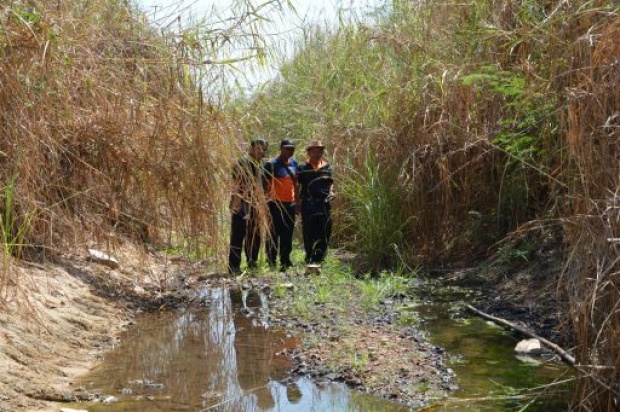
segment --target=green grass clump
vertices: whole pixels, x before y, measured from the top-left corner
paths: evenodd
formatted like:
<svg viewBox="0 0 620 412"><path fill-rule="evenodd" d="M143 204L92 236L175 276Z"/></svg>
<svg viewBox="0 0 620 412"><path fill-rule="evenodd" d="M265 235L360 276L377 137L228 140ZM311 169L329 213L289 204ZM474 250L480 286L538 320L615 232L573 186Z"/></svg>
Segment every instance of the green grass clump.
<svg viewBox="0 0 620 412"><path fill-rule="evenodd" d="M373 153L369 151L363 160L361 167L357 168L348 164L338 186L339 192L344 198L339 211L339 222L345 247L351 250L355 250L363 256L369 271L376 272L383 268L396 266L397 262L396 248L403 246L404 230L408 223L399 191L395 183L389 181Z"/></svg>
<svg viewBox="0 0 620 412"><path fill-rule="evenodd" d="M321 275L298 275L286 277L286 282L290 281L293 285L291 296L290 309L293 315L307 320L316 319L326 312L346 316L349 311L362 311L357 314L370 314L376 311L384 300L391 298L399 299L410 295L412 281L415 274L406 275L384 271L378 274L373 275L369 273L362 275L356 274L350 264L341 262L330 253L322 268ZM281 278L273 278L273 274L264 274L274 281L275 285L273 289L274 297L285 298L289 293Z"/></svg>

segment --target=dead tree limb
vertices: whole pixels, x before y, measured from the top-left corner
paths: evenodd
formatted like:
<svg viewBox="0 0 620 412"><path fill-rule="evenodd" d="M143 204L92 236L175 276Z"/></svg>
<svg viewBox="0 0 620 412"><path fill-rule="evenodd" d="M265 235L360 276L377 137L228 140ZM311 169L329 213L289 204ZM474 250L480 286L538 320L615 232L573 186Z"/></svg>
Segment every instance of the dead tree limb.
<svg viewBox="0 0 620 412"><path fill-rule="evenodd" d="M561 357L566 362L572 366L575 366L575 358L566 351L556 344L546 339L539 336L528 329L506 320L486 313L466 303L463 305L469 310L477 315L493 322L510 328L526 335L532 338L538 339L543 344Z"/></svg>

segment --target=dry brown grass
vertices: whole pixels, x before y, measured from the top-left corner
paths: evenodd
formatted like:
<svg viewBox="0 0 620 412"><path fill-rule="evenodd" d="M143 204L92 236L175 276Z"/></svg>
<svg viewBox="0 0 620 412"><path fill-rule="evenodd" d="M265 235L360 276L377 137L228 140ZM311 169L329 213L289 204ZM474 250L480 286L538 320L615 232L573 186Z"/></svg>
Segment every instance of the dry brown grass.
<svg viewBox="0 0 620 412"><path fill-rule="evenodd" d="M89 239L113 246L116 235L128 236L161 246L178 245L191 248L197 255L216 254L220 246L219 216L229 187L217 183L225 179L236 134L224 115L210 103L197 83L199 78L187 63L196 46L171 33L162 34L151 28L125 2L107 1L48 2L32 0L1 5L0 13L0 172L2 226L8 256L19 251L16 245L26 244L22 256L39 259L52 258L64 247L79 246Z"/></svg>
<svg viewBox="0 0 620 412"><path fill-rule="evenodd" d="M525 2L510 1L485 3L488 9L479 25L472 24L475 8L448 2L428 4L425 14L410 32L399 31L383 33L378 37L405 61L414 61L424 54L425 67L402 83L418 82L413 88L408 84L394 99L396 108L391 124L383 129L330 131L330 146L335 159L361 159L369 148L375 153L388 181L400 190L410 220L406 237L415 256L425 262L451 263L488 255L489 247L507 235L562 224L566 262L558 289L569 298L580 376L574 406L587 411L616 411L620 400L619 316L620 230L620 63L620 19L617 6L608 1L552 2L532 2L546 18L524 15ZM464 63L459 54L470 46L480 62L492 62L495 72L517 74L526 82L518 98L482 82L467 86L463 81L470 73L485 73L476 60ZM540 156L519 158L496 137L507 130L515 140L527 134L535 135ZM521 129L513 127L506 119L526 120L532 108L538 109L547 102L553 106L533 123ZM454 36L454 26L460 28L476 42ZM441 51L431 48L441 43Z"/></svg>
<svg viewBox="0 0 620 412"><path fill-rule="evenodd" d="M584 411L616 411L620 400L620 344L618 340L620 333L620 284L618 277L620 270L620 245L616 240L620 235L620 114L617 109L620 105L620 73L619 56L620 16L593 11L582 16L576 23L589 28L588 33L575 39L570 75L568 80L566 140L574 173L572 183L575 194L569 202L565 227L571 250L564 272L564 283L571 297L571 314L574 324L575 339L578 344L576 352L582 375L575 396Z"/></svg>

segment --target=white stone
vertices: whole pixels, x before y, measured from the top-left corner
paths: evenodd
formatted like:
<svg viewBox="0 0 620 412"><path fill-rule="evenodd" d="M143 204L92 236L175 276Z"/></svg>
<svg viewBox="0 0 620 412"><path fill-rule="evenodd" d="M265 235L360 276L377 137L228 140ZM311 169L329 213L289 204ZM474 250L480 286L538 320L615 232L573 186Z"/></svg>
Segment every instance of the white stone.
<svg viewBox="0 0 620 412"><path fill-rule="evenodd" d="M541 349L541 344L538 339L532 338L534 339L525 339L519 342L518 343L515 348L515 352L519 353L530 354L540 353L542 348Z"/></svg>
<svg viewBox="0 0 620 412"><path fill-rule="evenodd" d="M543 365L541 361L532 357L528 355L515 355L515 358L524 363L527 364L534 366L538 366Z"/></svg>
<svg viewBox="0 0 620 412"><path fill-rule="evenodd" d="M105 253L98 250L92 249L88 249L90 256L90 260L94 262L102 264L109 267L116 270L119 266L118 260L111 256Z"/></svg>
<svg viewBox="0 0 620 412"><path fill-rule="evenodd" d="M108 396L104 398L103 403L106 404L111 404L117 402L118 400L119 399L114 396Z"/></svg>

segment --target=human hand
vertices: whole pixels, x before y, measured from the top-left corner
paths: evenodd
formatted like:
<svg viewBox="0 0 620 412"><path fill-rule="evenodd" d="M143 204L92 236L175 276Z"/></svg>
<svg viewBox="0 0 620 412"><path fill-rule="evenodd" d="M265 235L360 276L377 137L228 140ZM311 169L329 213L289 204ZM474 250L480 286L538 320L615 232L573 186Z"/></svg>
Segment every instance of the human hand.
<svg viewBox="0 0 620 412"><path fill-rule="evenodd" d="M234 214L238 213L241 209L241 200L238 196L234 196L231 200L229 206L230 212Z"/></svg>

